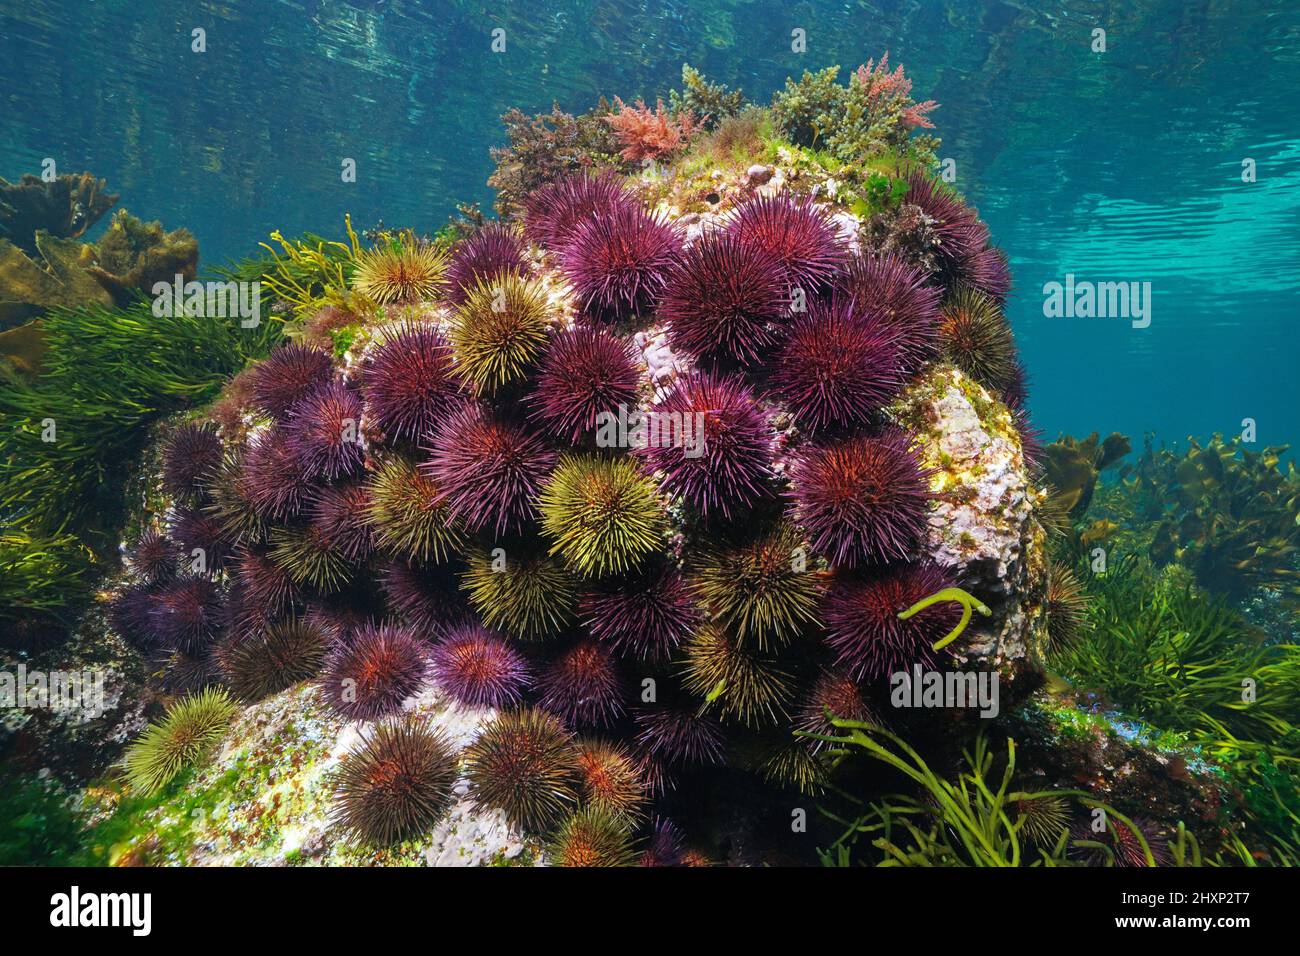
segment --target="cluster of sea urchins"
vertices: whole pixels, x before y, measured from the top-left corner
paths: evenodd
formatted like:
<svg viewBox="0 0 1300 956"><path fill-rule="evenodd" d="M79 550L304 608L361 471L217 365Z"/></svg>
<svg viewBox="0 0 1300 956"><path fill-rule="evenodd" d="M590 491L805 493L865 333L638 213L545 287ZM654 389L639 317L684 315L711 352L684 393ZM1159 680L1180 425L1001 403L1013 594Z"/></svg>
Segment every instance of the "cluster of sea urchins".
<svg viewBox="0 0 1300 956"><path fill-rule="evenodd" d="M521 227L490 224L444 255L377 250L363 264L367 289L383 290L386 310L365 353L345 370L327 354L289 343L252 369L243 433L228 438L207 422L180 425L165 449L164 479L175 504L130 555L136 578L114 609L121 633L164 659L167 679L186 688L220 682L247 701L313 678L325 704L344 718L374 723L341 770L338 811L345 831L380 843L429 828L448 802L457 759L442 738L403 717L405 703L431 685L458 705L497 710L460 759L473 799L547 841L559 861L686 860L679 829L662 815L691 808L693 785L723 765L753 772L772 787L819 788L825 743L793 732L830 733L829 714L864 720L879 710L889 673L938 658L931 645L952 628L957 612L942 604L900 621L898 612L956 580L920 554L931 485L907 433L887 424L881 410L928 364L946 357L1019 408L1025 386L999 305L1007 290L1006 266L974 212L941 186L918 178L904 200L915 212L851 241L822 205L785 194L747 198L689 242L680 226L648 210L610 173L561 179L534 193ZM658 325L690 371L652 388L633 334ZM557 272L572 290L577 319L568 322L552 291ZM635 412L651 412L649 433L619 428Z"/></svg>

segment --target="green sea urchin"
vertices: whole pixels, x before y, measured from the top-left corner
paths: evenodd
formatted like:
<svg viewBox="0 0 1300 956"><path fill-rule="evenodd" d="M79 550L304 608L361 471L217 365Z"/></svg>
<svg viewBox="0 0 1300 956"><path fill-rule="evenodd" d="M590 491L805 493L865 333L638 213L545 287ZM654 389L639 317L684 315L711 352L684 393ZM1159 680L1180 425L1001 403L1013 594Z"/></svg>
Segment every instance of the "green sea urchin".
<svg viewBox="0 0 1300 956"><path fill-rule="evenodd" d="M578 801L581 780L577 748L572 735L554 716L539 710L527 708L501 714L485 728L464 752L473 798L483 806L501 809L512 823L530 832L543 832Z"/></svg>
<svg viewBox="0 0 1300 956"><path fill-rule="evenodd" d="M383 847L431 829L449 808L458 771L458 761L448 740L423 721L384 721L363 735L359 745L344 757L334 779L334 816L339 825L362 841Z"/></svg>
<svg viewBox="0 0 1300 956"><path fill-rule="evenodd" d="M541 492L539 500L543 530L552 540L551 554L559 554L580 574L593 577L621 572L637 566L645 556L661 547L666 527L662 505L652 480L641 472L632 460L625 458L605 458L588 455L571 455L563 457Z"/></svg>

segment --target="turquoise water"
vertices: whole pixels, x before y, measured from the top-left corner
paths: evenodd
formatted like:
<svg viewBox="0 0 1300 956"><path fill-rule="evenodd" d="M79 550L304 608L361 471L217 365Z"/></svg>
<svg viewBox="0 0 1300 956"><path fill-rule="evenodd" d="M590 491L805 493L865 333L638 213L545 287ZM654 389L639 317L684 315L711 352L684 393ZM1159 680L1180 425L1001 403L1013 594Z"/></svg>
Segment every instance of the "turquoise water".
<svg viewBox="0 0 1300 956"><path fill-rule="evenodd" d="M1295 329L1300 261L1300 6L1292 2L991 3L577 2L548 3L274 2L203 3L150 0L46 2L0 3L0 174L13 180L53 156L62 171L93 170L133 213L194 231L209 265L248 253L271 230L337 232L345 210L358 222L438 228L460 200L490 205L488 147L502 139L498 117L506 108L585 110L599 94L651 97L677 85L683 60L764 102L789 74L838 62L847 69L886 50L914 77L916 96L941 102L933 117L964 189L1011 258L1016 287L1009 311L1034 382L1031 410L1045 432L1153 431L1166 440L1240 430L1242 418L1256 419L1261 444L1300 441ZM1152 324L1138 330L1126 319L1045 318L1042 287L1071 273L1088 281L1151 282ZM338 174L344 156L358 160L358 182L345 185ZM807 31L807 53L790 52L793 28ZM195 26L207 31L207 53L189 50ZM490 52L491 31L506 29L506 52ZM1093 29L1106 29L1107 52L1091 51ZM1242 183L1242 160L1254 159L1258 181Z"/></svg>

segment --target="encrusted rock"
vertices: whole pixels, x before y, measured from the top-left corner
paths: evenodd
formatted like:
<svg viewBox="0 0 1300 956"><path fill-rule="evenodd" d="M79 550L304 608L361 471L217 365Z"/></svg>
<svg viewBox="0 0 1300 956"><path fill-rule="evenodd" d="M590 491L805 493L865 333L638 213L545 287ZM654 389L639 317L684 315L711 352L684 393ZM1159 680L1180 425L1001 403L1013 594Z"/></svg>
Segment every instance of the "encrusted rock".
<svg viewBox="0 0 1300 956"><path fill-rule="evenodd" d="M931 469L935 499L929 511L926 549L935 561L957 567L962 585L994 611L990 617L975 616L953 649L970 664L990 663L1011 677L1030 669L1045 633L1039 590L1046 574L1046 535L1035 515L1036 491L1028 473L1018 432L1009 410L973 380L951 365L939 364L910 386L890 410L895 420L918 433L917 453L924 466Z"/></svg>

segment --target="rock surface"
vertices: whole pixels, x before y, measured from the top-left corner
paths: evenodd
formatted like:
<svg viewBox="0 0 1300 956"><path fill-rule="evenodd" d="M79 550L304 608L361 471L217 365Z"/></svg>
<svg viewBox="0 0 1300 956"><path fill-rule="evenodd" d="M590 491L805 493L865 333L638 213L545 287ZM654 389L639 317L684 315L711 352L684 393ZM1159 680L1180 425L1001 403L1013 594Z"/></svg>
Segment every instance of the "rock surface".
<svg viewBox="0 0 1300 956"><path fill-rule="evenodd" d="M910 386L891 409L892 418L918 434L917 452L923 464L932 470L932 488L936 496L930 510L927 551L936 562L958 567L962 586L991 607L992 617L975 617L953 649L970 664L989 663L1011 678L1030 666L1046 635L1040 589L1046 573L1046 534L1034 514L1038 493L1028 475L1019 434L1007 408L954 366L939 364Z"/></svg>

